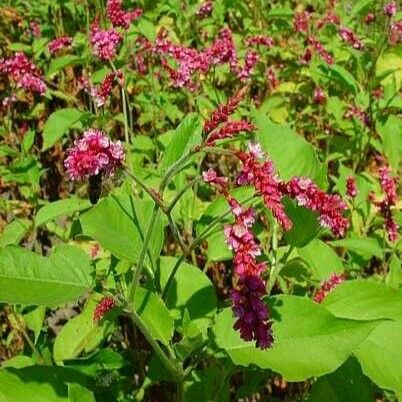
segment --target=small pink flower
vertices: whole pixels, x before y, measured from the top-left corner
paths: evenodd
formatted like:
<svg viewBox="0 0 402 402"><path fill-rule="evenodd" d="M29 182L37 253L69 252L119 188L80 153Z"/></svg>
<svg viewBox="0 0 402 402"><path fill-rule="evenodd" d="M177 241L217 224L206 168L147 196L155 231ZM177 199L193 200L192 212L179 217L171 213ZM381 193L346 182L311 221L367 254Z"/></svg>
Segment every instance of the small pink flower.
<svg viewBox="0 0 402 402"><path fill-rule="evenodd" d="M143 10L140 8L131 11L127 11L123 9L123 0L108 0L106 8L107 10L107 14L108 18L114 27L121 27L127 29L132 22L137 19L143 14Z"/></svg>
<svg viewBox="0 0 402 402"><path fill-rule="evenodd" d="M370 127L371 122L369 117L362 109L358 107L353 105L349 105L344 115L344 118L349 119L355 118L360 121L361 121L361 123L367 127Z"/></svg>
<svg viewBox="0 0 402 402"><path fill-rule="evenodd" d="M68 155L64 162L69 178L75 181L81 180L87 177L102 174L107 177L113 174L117 168L121 165L124 160L124 151L120 141L113 142L101 131L94 129L90 129L84 133L82 138L74 142L74 146L68 150Z"/></svg>
<svg viewBox="0 0 402 402"><path fill-rule="evenodd" d="M89 91L90 95L94 98L97 107L99 107L103 106L109 97L111 92L112 91L114 82L116 78L116 74L115 72L111 72L106 75L106 76L103 81L99 86L95 87L91 87Z"/></svg>
<svg viewBox="0 0 402 402"><path fill-rule="evenodd" d="M398 43L402 42L402 20L401 20L391 24L389 39L389 43L392 45L396 45Z"/></svg>
<svg viewBox="0 0 402 402"><path fill-rule="evenodd" d="M322 303L322 302L325 298L333 289L346 280L346 275L344 274L339 274L333 273L328 280L321 283L321 286L314 297L314 301L318 303Z"/></svg>
<svg viewBox="0 0 402 402"><path fill-rule="evenodd" d="M324 92L321 87L317 86L314 91L313 95L313 99L314 103L319 104L323 104L326 102L327 98Z"/></svg>
<svg viewBox="0 0 402 402"><path fill-rule="evenodd" d="M93 321L96 322L100 321L108 312L116 306L116 301L111 297L103 297L96 307L93 314Z"/></svg>
<svg viewBox="0 0 402 402"><path fill-rule="evenodd" d="M211 15L213 10L213 7L214 5L212 0L205 0L201 5L196 14L200 17L203 18L205 18Z"/></svg>
<svg viewBox="0 0 402 402"><path fill-rule="evenodd" d="M327 51L321 42L316 38L312 36L310 36L309 35L308 42L312 47L314 50L320 57L322 59L328 64L330 65L334 62L333 58Z"/></svg>
<svg viewBox="0 0 402 402"><path fill-rule="evenodd" d="M254 69L260 58L257 52L256 52L252 50L248 50L245 57L244 64L243 68L238 72L237 77L243 82L247 81L250 77L254 70Z"/></svg>
<svg viewBox="0 0 402 402"><path fill-rule="evenodd" d="M396 15L397 11L397 3L394 1L390 1L389 3L385 4L383 9L385 14L390 17L392 17Z"/></svg>
<svg viewBox="0 0 402 402"><path fill-rule="evenodd" d="M354 49L358 50L362 50L364 48L364 44L362 42L351 29L350 29L343 27L344 28L340 28L339 33L343 41L351 45Z"/></svg>
<svg viewBox="0 0 402 402"><path fill-rule="evenodd" d="M53 40L49 43L48 48L50 53L53 54L57 53L60 50L65 48L69 48L71 45L73 40L71 37L65 36L64 37L60 37Z"/></svg>
<svg viewBox="0 0 402 402"><path fill-rule="evenodd" d="M118 47L122 39L121 35L117 30L113 28L106 30L101 30L99 27L99 23L96 19L92 25L91 24L90 38L93 54L101 59L106 60L112 60L116 55Z"/></svg>
<svg viewBox="0 0 402 402"><path fill-rule="evenodd" d="M241 132L252 132L257 128L253 124L246 120L240 120L238 121L230 121L226 123L219 129L211 133L206 142L207 145L213 146L217 140L225 139L226 138L230 138Z"/></svg>
<svg viewBox="0 0 402 402"><path fill-rule="evenodd" d="M349 176L347 179L346 184L346 193L348 197L352 199L356 197L358 193L356 182L356 180L353 176Z"/></svg>
<svg viewBox="0 0 402 402"><path fill-rule="evenodd" d="M249 46L264 46L270 48L274 47L274 41L271 37L260 35L253 35L255 36L251 36L246 39L246 45Z"/></svg>
<svg viewBox="0 0 402 402"><path fill-rule="evenodd" d="M365 16L364 21L367 25L368 25L372 23L376 20L375 14L373 13L369 13Z"/></svg>
<svg viewBox="0 0 402 402"><path fill-rule="evenodd" d="M307 12L296 12L294 18L293 23L293 27L295 31L295 32L302 33L307 33L309 28L309 24L310 14Z"/></svg>

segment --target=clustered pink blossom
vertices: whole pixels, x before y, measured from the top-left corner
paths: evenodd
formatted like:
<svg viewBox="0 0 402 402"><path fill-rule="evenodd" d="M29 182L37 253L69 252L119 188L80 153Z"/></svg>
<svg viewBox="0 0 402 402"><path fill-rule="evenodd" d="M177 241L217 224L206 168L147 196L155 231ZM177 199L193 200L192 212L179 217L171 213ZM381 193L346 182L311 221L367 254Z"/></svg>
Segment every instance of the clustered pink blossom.
<svg viewBox="0 0 402 402"><path fill-rule="evenodd" d="M350 44L353 48L357 50L361 50L365 47L363 43L351 29L344 27L343 27L339 29L339 34L344 42Z"/></svg>
<svg viewBox="0 0 402 402"><path fill-rule="evenodd" d="M218 127L218 125L227 121L229 117L235 110L244 96L246 92L247 88L243 87L230 98L228 100L225 104L219 105L214 111L209 119L205 121L203 129L204 133L209 133Z"/></svg>
<svg viewBox="0 0 402 402"><path fill-rule="evenodd" d="M318 303L322 303L322 302L331 291L340 284L344 282L346 279L346 275L344 274L339 274L333 273L327 281L322 282L320 288L317 292L314 297L314 301Z"/></svg>
<svg viewBox="0 0 402 402"><path fill-rule="evenodd" d="M221 139L230 138L241 132L252 132L257 128L253 124L246 120L240 120L238 121L229 121L220 128L212 132L207 138L206 145L214 145L216 141Z"/></svg>
<svg viewBox="0 0 402 402"><path fill-rule="evenodd" d="M122 39L122 37L118 31L113 28L106 30L101 30L99 26L99 22L97 18L91 26L90 35L90 41L92 48L93 54L103 60L112 60L116 55L118 47Z"/></svg>
<svg viewBox="0 0 402 402"><path fill-rule="evenodd" d="M21 52L17 52L12 58L0 59L0 73L7 74L10 79L17 84L17 87L21 87L28 91L37 93L44 95L47 88L41 76L41 72L25 54Z"/></svg>
<svg viewBox="0 0 402 402"><path fill-rule="evenodd" d="M377 99L379 99L383 98L384 94L384 88L381 86L380 86L376 88L372 91L372 96Z"/></svg>
<svg viewBox="0 0 402 402"><path fill-rule="evenodd" d="M308 39L308 43L312 46L313 50L318 54L320 58L324 60L327 64L331 65L334 61L332 56L329 54L320 41L316 38L312 36L311 35ZM306 54L308 49L306 49L306 51L303 57L303 62L304 60L306 64L311 60L311 50L308 58Z"/></svg>
<svg viewBox="0 0 402 402"><path fill-rule="evenodd" d="M65 48L69 48L71 45L73 40L72 38L67 36L63 36L55 39L50 42L48 46L49 51L52 55L56 53L60 50Z"/></svg>
<svg viewBox="0 0 402 402"><path fill-rule="evenodd" d="M135 9L131 11L127 11L123 9L123 0L108 0L106 8L108 18L114 27L121 27L127 29L132 22L137 19L143 14L143 10L140 8Z"/></svg>
<svg viewBox="0 0 402 402"><path fill-rule="evenodd" d="M357 196L358 192L356 181L355 177L351 176L349 176L346 181L346 193L349 198L353 199Z"/></svg>
<svg viewBox="0 0 402 402"><path fill-rule="evenodd" d="M310 15L308 12L304 11L305 12L296 12L293 21L293 27L295 31L295 32L302 33L307 33L309 28L309 23Z"/></svg>
<svg viewBox="0 0 402 402"><path fill-rule="evenodd" d="M40 37L42 32L41 31L41 26L39 22L35 21L31 21L29 25L30 31L33 37L39 38Z"/></svg>
<svg viewBox="0 0 402 402"><path fill-rule="evenodd" d="M369 127L371 123L369 117L363 110L356 106L350 105L349 105L345 113L344 114L344 118L348 119L355 118L361 122L363 124L368 127Z"/></svg>
<svg viewBox="0 0 402 402"><path fill-rule="evenodd" d="M84 133L83 137L75 141L73 147L68 150L68 155L64 162L68 176L72 180L76 181L84 179L84 178L101 174L106 177L112 175L124 160L124 151L120 141L114 142L109 139L103 132L95 129L90 129Z"/></svg>
<svg viewBox="0 0 402 402"><path fill-rule="evenodd" d="M255 36L251 36L246 39L246 45L250 47L253 46L260 46L258 45L264 46L270 48L274 46L274 40L270 37L262 35L253 35Z"/></svg>
<svg viewBox="0 0 402 402"><path fill-rule="evenodd" d="M379 210L384 219L384 224L386 232L387 232L389 241L394 242L399 238L399 226L394 219L392 212L392 208L396 205L398 198L397 193L398 177L392 177L392 172L390 168L387 164L383 164L379 169L379 173L380 183L382 190L384 194L383 200L378 202L374 200L374 204ZM380 159L382 163L384 159Z"/></svg>
<svg viewBox="0 0 402 402"><path fill-rule="evenodd" d="M319 214L319 221L320 225L331 230L334 235L339 236L343 236L349 225L348 220L343 216L343 212L347 209L346 205L338 195L328 194L319 188L310 178L302 177L294 177L284 185L283 192L287 195L296 200L297 204L316 212Z"/></svg>
<svg viewBox="0 0 402 402"><path fill-rule="evenodd" d="M365 16L364 21L367 25L368 25L372 23L376 20L375 14L373 13L369 13Z"/></svg>
<svg viewBox="0 0 402 402"><path fill-rule="evenodd" d="M391 45L395 45L398 43L402 42L402 20L398 20L400 21L393 22L391 25L390 29L389 42Z"/></svg>
<svg viewBox="0 0 402 402"><path fill-rule="evenodd" d="M397 3L394 1L390 1L389 3L385 4L383 9L385 14L390 17L392 17L396 15L397 11Z"/></svg>
<svg viewBox="0 0 402 402"><path fill-rule="evenodd" d="M96 322L100 321L106 314L108 312L116 306L116 302L112 297L106 296L101 299L101 300L96 306L93 315L93 321Z"/></svg>
<svg viewBox="0 0 402 402"><path fill-rule="evenodd" d="M279 79L278 79L274 69L271 67L269 68L268 68L265 75L266 77L269 90L272 91L276 89L279 85L280 83Z"/></svg>
<svg viewBox="0 0 402 402"><path fill-rule="evenodd" d="M326 102L327 98L322 88L318 86L314 89L313 98L314 103L319 104L323 104Z"/></svg>
<svg viewBox="0 0 402 402"><path fill-rule="evenodd" d="M228 192L226 186L227 180L218 176L212 169L202 175L205 181L213 185L224 195L228 202L235 220L233 224L226 226L224 231L229 248L233 250L234 254L233 262L235 278L237 279L237 286L232 291L232 310L236 319L234 329L239 331L241 338L247 341L256 341L256 346L262 349L269 348L273 342L273 337L268 308L262 299L266 294L265 283L261 275L267 270L265 262L258 262L257 257L262 254L260 248L256 241L251 229L255 219L253 210L251 208L244 210L238 202Z"/></svg>
<svg viewBox="0 0 402 402"><path fill-rule="evenodd" d="M203 18L205 18L211 15L213 10L213 7L214 5L212 0L205 0L200 6L196 14L200 17Z"/></svg>
<svg viewBox="0 0 402 402"><path fill-rule="evenodd" d="M238 72L237 76L240 80L240 81L244 82L248 79L249 79L254 70L254 69L260 58L258 54L258 53L253 50L248 50L245 56L244 65L242 69Z"/></svg>
<svg viewBox="0 0 402 402"><path fill-rule="evenodd" d="M102 82L99 86L89 86L89 90L87 89L90 94L93 98L97 106L100 107L104 105L109 97L112 90L115 79L121 77L121 72L111 72L107 74Z"/></svg>
<svg viewBox="0 0 402 402"><path fill-rule="evenodd" d="M326 25L331 24L338 25L340 24L340 20L339 16L332 11L328 11L324 17L317 22L317 29L320 29Z"/></svg>
<svg viewBox="0 0 402 402"><path fill-rule="evenodd" d="M256 190L262 197L265 205L272 213L284 230L289 230L293 226L291 221L287 216L282 201L282 184L276 173L274 165L271 160L262 160L263 154L260 147L250 144L247 152L238 151L237 155L243 166L236 182L241 185L248 184L252 184Z"/></svg>

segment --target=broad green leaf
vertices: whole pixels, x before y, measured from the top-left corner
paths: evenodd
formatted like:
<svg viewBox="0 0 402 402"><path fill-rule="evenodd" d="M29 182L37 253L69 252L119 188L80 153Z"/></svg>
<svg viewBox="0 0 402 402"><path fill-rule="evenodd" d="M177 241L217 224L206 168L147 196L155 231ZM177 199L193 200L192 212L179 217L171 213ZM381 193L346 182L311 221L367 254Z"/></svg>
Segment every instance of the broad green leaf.
<svg viewBox="0 0 402 402"><path fill-rule="evenodd" d="M258 130L257 134L257 138L263 149L272 159L282 179L288 180L295 176L305 176L309 177L317 183L320 187L325 187L327 183L326 171L325 167L321 164L315 151L312 145L294 131L289 126L275 124L267 117L260 112L256 112L256 122Z"/></svg>
<svg viewBox="0 0 402 402"><path fill-rule="evenodd" d="M46 312L46 308L42 306L40 306L35 308L22 316L28 328L32 330L34 332L35 338L35 343L36 343L42 330Z"/></svg>
<svg viewBox="0 0 402 402"><path fill-rule="evenodd" d="M74 197L55 201L44 206L38 211L35 217L35 226L37 227L46 223L62 215L70 215L75 212L87 209L91 206L90 202L85 199L80 199Z"/></svg>
<svg viewBox="0 0 402 402"><path fill-rule="evenodd" d="M136 311L152 335L154 339L158 340L168 345L173 335L174 323L172 316L170 314L168 309L159 296L149 290L139 287L136 291L134 301L134 306Z"/></svg>
<svg viewBox="0 0 402 402"><path fill-rule="evenodd" d="M55 111L51 114L45 124L43 130L43 144L42 149L43 151L49 148L55 144L69 129L73 124L78 122L83 116L84 112L74 108L66 108Z"/></svg>
<svg viewBox="0 0 402 402"><path fill-rule="evenodd" d="M161 171L164 172L174 163L189 151L194 146L201 142L202 124L200 117L195 114L188 114L172 134L172 138L166 149L161 162Z"/></svg>
<svg viewBox="0 0 402 402"><path fill-rule="evenodd" d="M402 83L402 51L399 47L394 47L389 51L383 52L378 58L376 66L376 77L380 77L386 75L386 78L383 79L381 83L385 85L395 79L396 83L397 89L401 87Z"/></svg>
<svg viewBox="0 0 402 402"><path fill-rule="evenodd" d="M184 311L187 311L190 320L200 328L205 327L209 324L211 319L215 314L217 301L213 285L209 279L199 268L184 262L179 268L167 293L166 304L175 319L178 320L183 318ZM165 287L168 277L178 259L171 257L161 257L160 263L161 287Z"/></svg>
<svg viewBox="0 0 402 402"><path fill-rule="evenodd" d="M324 299L323 304L332 314L338 317L359 320L372 320L384 318L395 319L402 318L402 291L389 287L383 283L372 280L358 279L344 282L331 291L329 295Z"/></svg>
<svg viewBox="0 0 402 402"><path fill-rule="evenodd" d="M95 398L92 392L88 389L83 387L78 384L68 384L68 401L71 402L96 402Z"/></svg>
<svg viewBox="0 0 402 402"><path fill-rule="evenodd" d="M22 248L14 246L8 246L0 251L0 301L12 304L35 305L50 307L54 307L62 303L74 301L92 287L91 273L92 269L88 255L77 247L62 245L55 247L50 257L46 258Z"/></svg>
<svg viewBox="0 0 402 402"><path fill-rule="evenodd" d="M31 227L31 222L27 219L16 219L8 224L3 230L0 236L0 247L4 247L8 245L14 244L16 245L20 243L20 242L30 229Z"/></svg>
<svg viewBox="0 0 402 402"><path fill-rule="evenodd" d="M13 368L22 368L34 365L32 358L25 355L18 355L4 361L1 366L3 368L8 368L6 367Z"/></svg>
<svg viewBox="0 0 402 402"><path fill-rule="evenodd" d="M226 242L226 238L223 230L219 230L219 231L215 233L210 236L208 236L206 240L208 244L207 249L207 257L208 261L225 261L229 260L233 258L233 253L229 248Z"/></svg>
<svg viewBox="0 0 402 402"><path fill-rule="evenodd" d="M374 256L380 259L384 258L383 257L383 250L378 240L373 238L367 238L352 238L337 240L329 242L332 246L345 248L348 250L356 253L365 259L369 259Z"/></svg>
<svg viewBox="0 0 402 402"><path fill-rule="evenodd" d="M349 358L344 364L333 373L327 375L319 378L316 383L312 386L309 402L367 402L371 402L375 400L374 395L374 387L368 378L363 374L360 366L355 358Z"/></svg>
<svg viewBox="0 0 402 402"><path fill-rule="evenodd" d="M402 394L402 339L401 335L402 331L402 321L396 322L385 322L375 328L364 342L356 348L355 353L362 367L363 372L375 383L382 388L389 389Z"/></svg>
<svg viewBox="0 0 402 402"><path fill-rule="evenodd" d="M330 66L322 64L319 68L327 75L329 79L337 82L347 91L356 95L360 91L360 87L358 83L351 73L340 65L334 64Z"/></svg>
<svg viewBox="0 0 402 402"><path fill-rule="evenodd" d="M342 260L330 246L318 239L315 239L303 248L298 249L298 253L301 259L307 263L313 273L313 279L320 281L326 280L333 272L340 273L344 271Z"/></svg>
<svg viewBox="0 0 402 402"><path fill-rule="evenodd" d="M85 58L83 57L72 55L65 55L58 57L51 60L48 72L47 71L47 76L49 77L64 68L72 65L79 64L85 61Z"/></svg>
<svg viewBox="0 0 402 402"><path fill-rule="evenodd" d="M295 296L278 296L270 299L271 311L273 322L274 343L272 348L263 351L256 348L253 342L246 342L240 339L238 332L232 329L234 321L231 310L227 309L217 316L216 323L213 331L217 345L226 351L235 364L245 366L253 364L266 369L271 369L281 374L289 381L301 381L313 376L320 376L334 371L349 357L353 349L361 343L378 323L347 320L334 317L324 308L308 299Z"/></svg>
<svg viewBox="0 0 402 402"><path fill-rule="evenodd" d="M316 237L320 228L316 214L308 209L298 205L292 200L288 198L284 198L283 202L285 206L285 212L292 222L293 226L289 231L284 231L284 237L287 243L296 247L303 247Z"/></svg>
<svg viewBox="0 0 402 402"><path fill-rule="evenodd" d="M66 323L58 334L55 340L53 350L53 355L56 362L60 362L64 360L76 358L82 351L89 352L97 346L102 340L107 329L107 323L102 321L96 324L93 319L93 315L97 302L91 298L82 312L78 315L74 317Z"/></svg>
<svg viewBox="0 0 402 402"><path fill-rule="evenodd" d="M77 383L85 387L90 384L88 378L73 370L61 367L32 365L32 366L17 369L11 368L0 369L0 391L5 397L4 402L68 402L68 393L66 383Z"/></svg>
<svg viewBox="0 0 402 402"><path fill-rule="evenodd" d="M377 130L381 136L383 144L384 153L389 163L395 172L397 172L399 164L401 160L402 146L402 121L401 117L390 115L384 124L377 124L376 126Z"/></svg>
<svg viewBox="0 0 402 402"><path fill-rule="evenodd" d="M83 233L98 241L102 247L108 250L121 259L136 261L141 250L144 236L147 229L153 206L153 202L149 199L144 199L134 198L126 195L118 196L110 195L80 217ZM154 257L159 256L160 251L163 241L163 224L161 218L159 218L151 241L151 247Z"/></svg>

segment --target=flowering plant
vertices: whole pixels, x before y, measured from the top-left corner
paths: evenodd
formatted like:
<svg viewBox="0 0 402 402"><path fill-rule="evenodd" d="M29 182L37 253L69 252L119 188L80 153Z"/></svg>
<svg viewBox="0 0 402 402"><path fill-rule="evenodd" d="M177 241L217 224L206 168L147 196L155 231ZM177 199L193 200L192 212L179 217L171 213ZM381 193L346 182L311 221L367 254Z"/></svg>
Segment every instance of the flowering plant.
<svg viewBox="0 0 402 402"><path fill-rule="evenodd" d="M0 8L0 136L1 203L0 226L0 400L15 401L241 401L283 400L290 401L395 401L402 396L402 293L400 225L402 221L398 174L402 144L401 58L402 12L396 1L323 2L287 1L267 5L260 1L170 1L76 0L28 2L12 0Z"/></svg>

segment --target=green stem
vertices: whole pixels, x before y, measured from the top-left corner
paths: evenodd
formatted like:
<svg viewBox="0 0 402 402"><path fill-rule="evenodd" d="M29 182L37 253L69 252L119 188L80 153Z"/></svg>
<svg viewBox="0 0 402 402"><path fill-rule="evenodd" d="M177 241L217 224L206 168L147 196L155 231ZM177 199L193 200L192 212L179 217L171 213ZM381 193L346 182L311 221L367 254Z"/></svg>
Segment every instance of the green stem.
<svg viewBox="0 0 402 402"><path fill-rule="evenodd" d="M281 264L278 264L278 262L275 262L271 269L269 278L267 284L266 291L267 289L267 295L269 296L270 295L274 285L279 275L281 270L285 264L288 258L293 251L294 250L294 246L290 246L290 247L283 257L280 259Z"/></svg>
<svg viewBox="0 0 402 402"><path fill-rule="evenodd" d="M184 194L197 183L201 180L198 178L195 179L189 182L179 191L174 198L170 203L168 207L166 212L168 213L172 213L171 212L177 203Z"/></svg>
<svg viewBox="0 0 402 402"><path fill-rule="evenodd" d="M151 238L156 224L159 211L160 207L159 205L155 203L151 217L144 240L143 245L139 257L136 271L135 271L130 291L129 296L129 301L132 302L134 301L135 292L138 286L144 265L145 259Z"/></svg>

